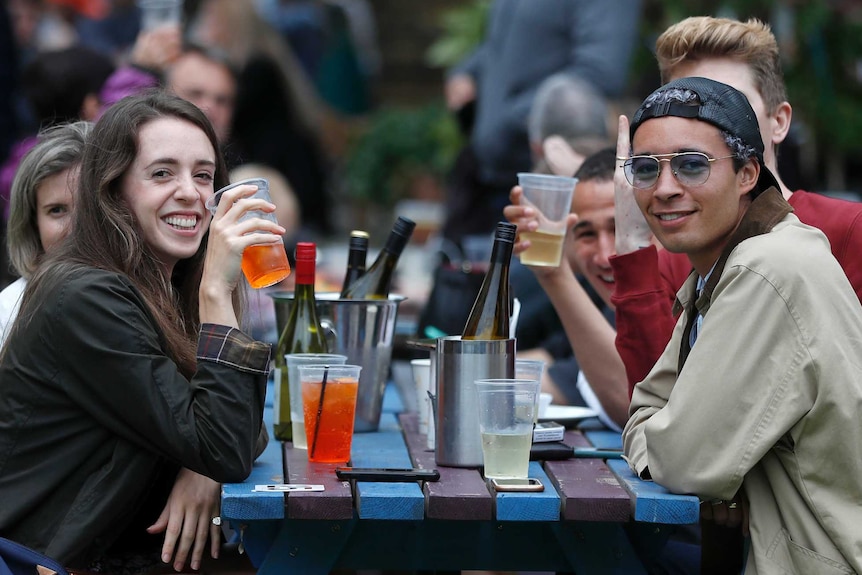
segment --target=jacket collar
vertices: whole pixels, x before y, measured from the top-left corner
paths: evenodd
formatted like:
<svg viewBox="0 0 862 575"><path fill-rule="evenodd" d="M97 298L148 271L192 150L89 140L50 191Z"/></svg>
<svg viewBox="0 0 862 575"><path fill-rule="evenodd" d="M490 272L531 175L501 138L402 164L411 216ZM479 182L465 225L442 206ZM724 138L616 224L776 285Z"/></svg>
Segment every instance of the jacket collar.
<svg viewBox="0 0 862 575"><path fill-rule="evenodd" d="M701 314L705 314L709 307L712 294L722 274L729 255L740 243L749 238L770 232L775 225L794 210L776 187L770 187L754 199L739 224L722 251L704 288L694 304ZM689 306L697 284L697 274L693 269L691 274L679 292L673 306L673 314L676 318L685 308Z"/></svg>

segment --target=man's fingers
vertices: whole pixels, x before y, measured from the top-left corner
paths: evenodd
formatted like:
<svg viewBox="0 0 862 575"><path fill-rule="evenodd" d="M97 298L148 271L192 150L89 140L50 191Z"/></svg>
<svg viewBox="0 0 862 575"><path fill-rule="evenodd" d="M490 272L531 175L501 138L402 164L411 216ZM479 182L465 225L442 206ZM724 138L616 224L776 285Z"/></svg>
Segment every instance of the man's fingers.
<svg viewBox="0 0 862 575"><path fill-rule="evenodd" d="M511 188L509 198L512 204L519 205L523 192L522 188L517 185Z"/></svg>
<svg viewBox="0 0 862 575"><path fill-rule="evenodd" d="M629 123L627 117L624 115L620 115L618 122L617 152L617 156L621 158L628 156L630 151L629 130Z"/></svg>

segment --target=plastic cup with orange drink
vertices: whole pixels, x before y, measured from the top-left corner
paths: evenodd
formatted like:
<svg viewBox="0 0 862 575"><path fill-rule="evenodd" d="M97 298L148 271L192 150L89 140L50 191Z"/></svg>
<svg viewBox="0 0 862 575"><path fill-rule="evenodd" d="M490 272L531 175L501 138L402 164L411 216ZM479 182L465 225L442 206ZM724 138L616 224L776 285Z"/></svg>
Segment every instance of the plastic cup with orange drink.
<svg viewBox="0 0 862 575"><path fill-rule="evenodd" d="M355 410L361 366L353 365L300 365L299 369L309 462L345 463L349 461L354 427Z"/></svg>
<svg viewBox="0 0 862 575"><path fill-rule="evenodd" d="M251 245L243 251L241 267L247 280L253 288L264 288L278 283L288 277L291 271L284 245L281 243L277 244ZM257 185L257 190L251 198L260 198L272 203L268 181L263 178L255 178L236 182L219 190L206 202L206 206L214 216L223 192L242 185ZM251 218L260 218L277 223L276 215L258 210L250 210L244 213L240 221Z"/></svg>

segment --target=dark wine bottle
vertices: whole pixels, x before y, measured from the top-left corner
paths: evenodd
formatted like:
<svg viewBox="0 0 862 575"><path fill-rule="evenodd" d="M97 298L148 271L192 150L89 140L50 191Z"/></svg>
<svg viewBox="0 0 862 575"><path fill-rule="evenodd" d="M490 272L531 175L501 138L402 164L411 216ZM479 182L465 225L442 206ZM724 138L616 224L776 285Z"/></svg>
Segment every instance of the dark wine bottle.
<svg viewBox="0 0 862 575"><path fill-rule="evenodd" d="M366 270L366 263L369 235L366 231L352 230L350 236L349 251L346 272L340 296L341 298L345 298L349 287L357 280L365 274Z"/></svg>
<svg viewBox="0 0 862 575"><path fill-rule="evenodd" d="M510 335L509 322L510 318L509 297L509 270L517 226L507 222L499 222L496 228L493 247L488 268L479 292L472 308L462 335L462 339L473 340L492 340L509 339Z"/></svg>
<svg viewBox="0 0 862 575"><path fill-rule="evenodd" d="M372 265L365 274L349 287L344 297L348 299L384 299L388 298L394 271L401 253L411 236L416 224L412 220L399 216L394 225L385 245Z"/></svg>
<svg viewBox="0 0 862 575"><path fill-rule="evenodd" d="M296 431L304 434L304 429L292 429L303 424L303 421L291 423L290 410L291 399L285 355L295 353L328 353L328 347L317 313L314 287L315 275L316 244L307 242L301 242L296 245L295 256L295 288L293 302L287 322L278 342L276 350L274 376L274 433L276 438L282 441L293 440ZM292 400L301 402L301 396Z"/></svg>

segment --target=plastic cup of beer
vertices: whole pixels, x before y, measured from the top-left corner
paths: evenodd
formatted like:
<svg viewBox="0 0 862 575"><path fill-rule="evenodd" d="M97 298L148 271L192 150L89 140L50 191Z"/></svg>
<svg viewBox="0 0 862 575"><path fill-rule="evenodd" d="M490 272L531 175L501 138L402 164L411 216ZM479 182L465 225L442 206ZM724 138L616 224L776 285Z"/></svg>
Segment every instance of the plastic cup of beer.
<svg viewBox="0 0 862 575"><path fill-rule="evenodd" d="M304 410L302 398L302 390L299 372L299 365L344 365L347 361L347 356L336 354L296 353L298 354L286 354L285 356L290 397L290 412L292 427L293 448L307 449L307 440L304 417Z"/></svg>
<svg viewBox="0 0 862 575"><path fill-rule="evenodd" d="M166 26L180 26L181 22L183 6L183 0L136 0L140 11L140 24L141 30L147 31Z"/></svg>
<svg viewBox="0 0 862 575"><path fill-rule="evenodd" d="M520 379L481 379L474 381L477 389L479 425L481 433L484 464L484 475L486 479L524 479L528 478L529 456L532 440L537 395L539 391L539 382L534 380Z"/></svg>
<svg viewBox="0 0 862 575"><path fill-rule="evenodd" d="M291 270L283 243L276 244L253 245L246 248L243 253L241 267L248 282L254 288L263 288L276 284L289 276ZM206 202L206 206L214 216L221 197L224 192L241 185L257 185L257 190L251 198L260 198L272 203L268 181L263 178L254 178L233 183L219 190ZM240 221L252 218L260 218L276 223L276 215L258 210L249 210L243 214Z"/></svg>
<svg viewBox="0 0 862 575"><path fill-rule="evenodd" d="M518 173L519 184L523 190L522 205L533 207L537 211L538 227L536 231L519 231L520 239L530 241L530 247L520 253L521 264L534 266L557 267L561 261L564 240L566 233L566 221L571 209L572 198L577 178L531 173Z"/></svg>
<svg viewBox="0 0 862 575"><path fill-rule="evenodd" d="M521 379L534 380L539 382L541 390L541 382L545 366L545 362L541 360L527 359L516 359L515 364L515 379ZM534 412L534 423L536 423L540 414L540 400L541 392L536 397L536 408Z"/></svg>
<svg viewBox="0 0 862 575"><path fill-rule="evenodd" d="M353 365L300 365L299 370L309 462L345 463L349 461L353 432L359 377L361 366Z"/></svg>

